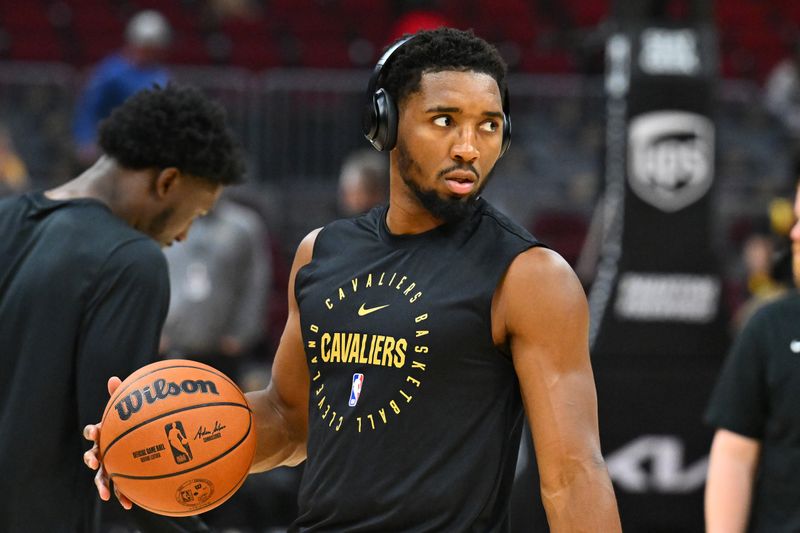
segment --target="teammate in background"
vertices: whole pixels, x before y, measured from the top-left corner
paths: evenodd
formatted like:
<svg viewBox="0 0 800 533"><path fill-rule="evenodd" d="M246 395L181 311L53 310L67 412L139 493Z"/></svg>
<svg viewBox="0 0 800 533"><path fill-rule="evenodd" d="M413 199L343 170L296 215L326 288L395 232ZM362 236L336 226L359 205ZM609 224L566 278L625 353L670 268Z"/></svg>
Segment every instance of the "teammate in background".
<svg viewBox="0 0 800 533"><path fill-rule="evenodd" d="M85 167L91 164L99 156L96 136L98 122L110 115L111 111L136 92L154 85L165 86L169 78L168 72L161 64L171 42L171 28L166 18L156 11L146 10L138 13L131 18L126 27L124 47L119 51L107 57L96 66L83 91L77 99L73 121L73 135L78 162Z"/></svg>
<svg viewBox="0 0 800 533"><path fill-rule="evenodd" d="M274 363L269 388L247 395L256 417L258 446L252 472L306 461L294 531L409 531L508 531L509 500L525 412L532 428L541 478L541 493L553 531L620 531L615 497L600 450L595 387L588 353L588 306L580 284L566 262L479 197L495 164L511 139L504 95L506 68L496 49L469 32L443 29L421 32L391 48L377 66L368 93L377 91L380 118L370 117L367 136L381 149L390 150L390 201L363 216L337 221L309 234L299 246L290 280L288 321ZM102 468L95 478L101 498L111 497ZM96 445L83 456L89 468L99 468ZM90 441L99 438L99 427L89 425L84 433ZM124 507L131 504L123 495L117 495ZM115 378L108 382L112 391L120 382Z"/></svg>
<svg viewBox="0 0 800 533"><path fill-rule="evenodd" d="M709 533L764 532L800 531L800 487L795 474L800 468L800 371L800 337L797 326L800 315L800 295L794 290L775 301L765 304L752 316L738 336L724 365L710 401L706 416L707 421L717 428L712 444L705 496L706 527ZM790 233L792 244L792 267L795 283L800 283L800 222L796 222ZM794 202L794 215L800 218L800 188Z"/></svg>
<svg viewBox="0 0 800 533"><path fill-rule="evenodd" d="M389 177L388 159L384 154L380 154L370 149L360 149L348 155L342 165L339 178L338 187L337 206L339 214L343 217L348 217L363 214L378 205L386 202Z"/></svg>
<svg viewBox="0 0 800 533"><path fill-rule="evenodd" d="M7 533L39 531L92 531L95 501L90 476L76 456L82 449L81 429L88 423L99 419L108 400L105 381L109 374L125 376L156 358L160 332L169 301L167 266L160 247L185 239L194 218L210 211L223 185L237 181L242 171L238 150L226 126L223 111L194 89L172 86L143 91L118 108L100 127L99 141L103 154L94 165L78 177L54 189L7 197L0 201L0 367L0 472L0 531Z"/></svg>

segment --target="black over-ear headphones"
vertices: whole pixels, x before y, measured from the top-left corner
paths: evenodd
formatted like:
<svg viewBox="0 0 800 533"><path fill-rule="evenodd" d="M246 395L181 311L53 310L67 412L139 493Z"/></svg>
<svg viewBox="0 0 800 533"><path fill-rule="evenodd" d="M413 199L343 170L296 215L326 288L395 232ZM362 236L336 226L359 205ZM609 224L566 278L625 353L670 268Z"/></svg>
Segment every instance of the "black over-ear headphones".
<svg viewBox="0 0 800 533"><path fill-rule="evenodd" d="M396 42L385 52L375 65L367 89L367 103L363 119L363 132L365 136L375 149L379 151L389 151L395 147L397 138L398 113L396 104L391 96L384 88L380 87L382 81L382 73L394 52L415 37L412 35ZM502 106L504 116L500 157L504 155L511 143L511 128L509 94L506 86L502 96Z"/></svg>

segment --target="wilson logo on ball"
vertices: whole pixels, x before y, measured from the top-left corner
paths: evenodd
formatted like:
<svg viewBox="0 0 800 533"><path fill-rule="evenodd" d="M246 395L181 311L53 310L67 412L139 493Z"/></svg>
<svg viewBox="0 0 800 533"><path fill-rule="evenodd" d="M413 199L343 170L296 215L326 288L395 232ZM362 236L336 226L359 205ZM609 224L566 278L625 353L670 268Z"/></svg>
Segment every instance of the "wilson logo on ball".
<svg viewBox="0 0 800 533"><path fill-rule="evenodd" d="M144 402L151 404L171 396L176 396L183 393L192 394L200 392L206 394L210 393L215 395L219 394L214 382L206 380L185 380L180 383L168 382L164 379L156 379L152 384L140 389L134 390L119 401L114 406L120 419L127 420L141 409Z"/></svg>

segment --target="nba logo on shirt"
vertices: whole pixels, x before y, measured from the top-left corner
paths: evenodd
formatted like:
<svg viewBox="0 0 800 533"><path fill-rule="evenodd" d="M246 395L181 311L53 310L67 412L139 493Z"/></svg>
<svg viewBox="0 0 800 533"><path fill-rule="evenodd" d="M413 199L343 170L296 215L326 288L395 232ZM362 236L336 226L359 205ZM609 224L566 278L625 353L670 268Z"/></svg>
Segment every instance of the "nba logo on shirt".
<svg viewBox="0 0 800 533"><path fill-rule="evenodd" d="M364 378L364 374L360 373L356 373L353 375L351 391L349 402L349 407L354 407L357 403L359 399L363 385Z"/></svg>

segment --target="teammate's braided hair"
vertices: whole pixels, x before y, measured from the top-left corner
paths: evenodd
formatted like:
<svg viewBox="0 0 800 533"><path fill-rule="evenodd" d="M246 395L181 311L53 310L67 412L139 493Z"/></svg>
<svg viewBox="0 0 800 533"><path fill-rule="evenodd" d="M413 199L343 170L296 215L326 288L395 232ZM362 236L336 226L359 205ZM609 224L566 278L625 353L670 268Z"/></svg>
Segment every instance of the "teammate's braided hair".
<svg viewBox="0 0 800 533"><path fill-rule="evenodd" d="M418 32L415 37L395 51L390 58L390 63L380 85L400 104L406 97L420 89L421 77L423 73L436 72L447 70L480 72L490 75L495 79L502 95L505 90L507 67L497 50L482 39L478 38L470 29L466 31L443 27L437 29Z"/></svg>
<svg viewBox="0 0 800 533"><path fill-rule="evenodd" d="M103 152L112 157L124 168L136 169L176 167L182 172L218 184L226 185L239 182L244 170L240 148L225 122L225 112L221 106L207 98L196 88L171 84L163 88L158 86L138 92L113 111L111 115L99 125L99 144Z"/></svg>

